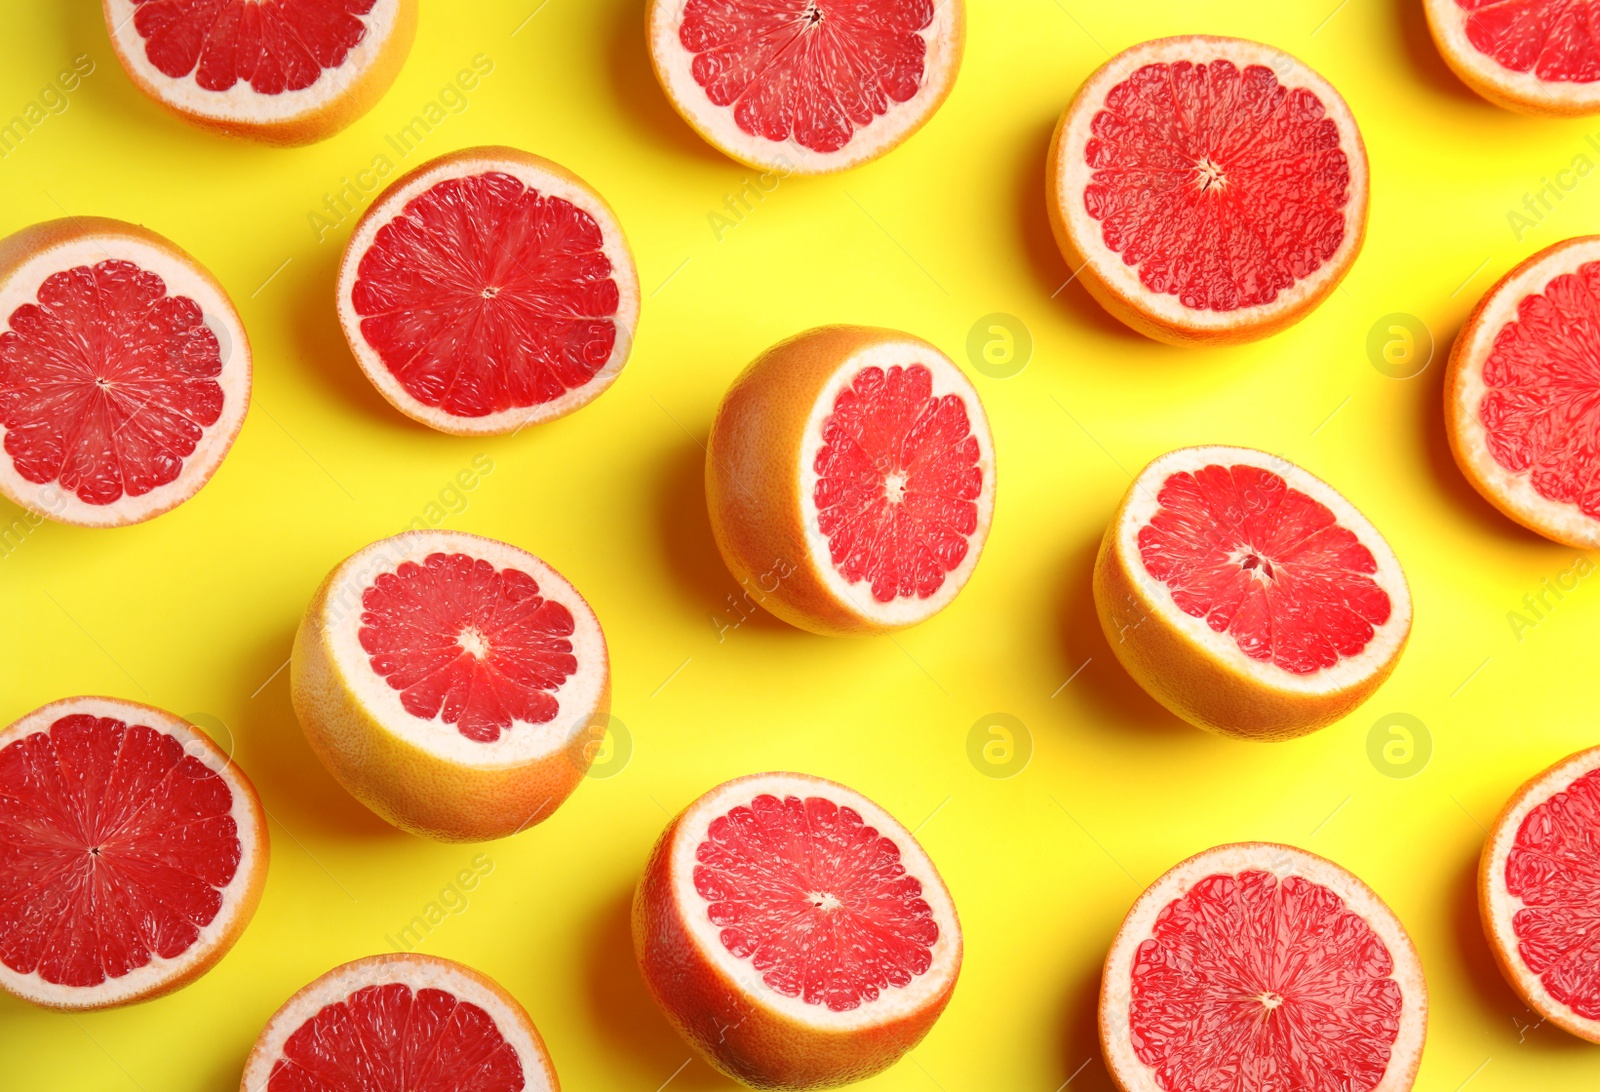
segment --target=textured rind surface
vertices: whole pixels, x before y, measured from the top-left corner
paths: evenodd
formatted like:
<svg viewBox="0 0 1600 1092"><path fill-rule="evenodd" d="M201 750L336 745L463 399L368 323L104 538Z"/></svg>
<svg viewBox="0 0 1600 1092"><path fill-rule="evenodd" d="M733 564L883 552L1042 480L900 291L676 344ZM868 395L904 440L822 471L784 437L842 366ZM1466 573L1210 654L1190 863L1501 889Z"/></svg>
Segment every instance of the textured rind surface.
<svg viewBox="0 0 1600 1092"><path fill-rule="evenodd" d="M128 237L161 250L214 290L217 300L242 337L232 351L240 356L243 379L243 406L231 431L221 438L216 465L192 482L189 490L174 494L167 502L134 519L112 522L88 522L70 519L41 508L22 495L14 494L0 478L0 494L18 505L52 519L82 526L114 526L147 521L174 509L197 494L221 466L243 426L248 411L253 383L253 359L247 333L228 293L205 266L168 239L144 227L104 217L77 216L34 224L0 240L0 285L4 283L37 254L62 244L92 237ZM9 322L10 315L0 315L0 328ZM9 457L1 450L0 459ZM39 287L31 286L30 295Z"/></svg>
<svg viewBox="0 0 1600 1092"><path fill-rule="evenodd" d="M446 842L475 842L507 837L546 820L577 787L586 775L589 750L578 746L565 747L529 763L493 768L476 768L431 754L388 729L362 702L334 657L326 620L329 593L348 561L348 557L324 580L309 605L295 637L290 664L291 701L312 750L341 785L374 812L401 830ZM605 665L606 678L595 707L585 719L591 726L604 725L610 712L611 686L609 665Z"/></svg>
<svg viewBox="0 0 1600 1092"><path fill-rule="evenodd" d="M1498 894L1505 889L1505 872L1509 849L1528 810L1566 788L1576 778L1600 765L1600 746L1572 754L1529 779L1511 796L1490 828L1479 861L1477 891L1480 921L1490 950L1505 981L1530 1010L1569 1033L1591 1043L1600 1044L1600 1021L1586 1020L1550 996L1539 979L1520 959L1515 935L1502 935L1497 926L1494 905Z"/></svg>
<svg viewBox="0 0 1600 1092"><path fill-rule="evenodd" d="M270 853L266 816L255 789L242 770L201 729L191 726L196 741L221 768L232 772L225 778L233 792L240 794L254 817L253 866L238 900L233 905L231 924L206 949L184 953L194 961L179 973L131 997L104 1003L92 1001L56 1004L28 996L23 999L46 1008L64 1012L101 1010L131 1005L162 997L188 985L212 969L233 947L251 921L258 906L267 877ZM17 739L21 722L43 717L53 721L71 713L85 697L61 699L30 713L0 733L0 749ZM145 723L154 728L178 717L152 706L116 698L89 699L114 703L126 711L128 723ZM247 833L240 829L241 839Z"/></svg>
<svg viewBox="0 0 1600 1092"><path fill-rule="evenodd" d="M1466 11L1454 0L1423 0L1431 35L1442 58L1459 79L1484 99L1505 109L1529 115L1551 117L1577 117L1600 113L1600 81L1586 85L1548 83L1526 74L1509 72L1495 59L1476 50L1465 38Z"/></svg>
<svg viewBox="0 0 1600 1092"><path fill-rule="evenodd" d="M1394 671L1409 637L1409 629L1381 669L1345 688L1321 694L1269 689L1212 654L1171 621L1174 605L1154 602L1129 570L1141 560L1125 556L1118 544L1118 532L1139 483L1136 477L1111 519L1095 560L1092 594L1101 626L1116 658L1145 691L1176 715L1194 725L1229 737L1259 741L1280 741L1303 736L1335 722L1366 701Z"/></svg>
<svg viewBox="0 0 1600 1092"><path fill-rule="evenodd" d="M884 625L851 609L828 589L818 569L832 562L813 553L803 527L805 503L798 471L807 422L823 389L846 360L863 350L886 341L917 344L943 360L944 353L921 339L895 331L869 327L840 325L816 328L779 343L757 357L731 385L718 408L707 446L706 491L711 525L718 549L733 576L746 588L760 588L760 604L787 623L827 636L859 636L883 633L899 627ZM980 555L987 538L987 527L982 525L969 542L972 554ZM787 574L770 593L760 579L776 568ZM972 428L986 427L976 406Z"/></svg>
<svg viewBox="0 0 1600 1092"><path fill-rule="evenodd" d="M125 73L143 93L174 115L193 125L230 136L245 138L277 146L299 146L323 141L354 123L376 105L397 78L413 43L417 29L419 0L399 0L395 27L371 65L345 93L300 115L280 121L257 123L221 119L186 109L168 99L128 56L126 45L117 31L119 20L112 0L102 0L103 14L111 44Z"/></svg>
<svg viewBox="0 0 1600 1092"><path fill-rule="evenodd" d="M1081 194L1063 192L1061 182L1066 154L1081 154L1082 149L1068 149L1064 138L1079 113L1100 110L1104 101L1097 96L1092 102L1086 93L1100 76L1122 60L1123 54L1112 57L1086 79L1054 129L1046 162L1046 202L1048 216L1057 245L1076 278L1104 309L1123 324L1152 339L1179 346L1235 344L1269 337L1301 321L1337 288L1363 249L1368 217L1368 194L1365 182L1351 196L1346 229L1355 233L1354 244L1344 249L1341 261L1327 263L1332 272L1318 291L1289 305L1280 303L1260 308L1257 320L1241 318L1236 324L1215 330L1168 320L1143 306L1139 298L1123 291L1101 276L1087 259L1086 246L1104 246L1099 239L1078 240L1063 209L1068 201L1081 201ZM1204 35L1194 35L1155 40L1131 48L1166 47L1192 55L1218 43L1237 43L1264 48L1243 40ZM1344 149L1353 162L1359 160L1361 179L1367 178L1365 145L1353 126L1355 145ZM1329 110L1348 110L1341 97L1337 102L1323 102Z"/></svg>
<svg viewBox="0 0 1600 1092"><path fill-rule="evenodd" d="M577 411L607 390L625 364L636 332L639 311L638 280L632 252L614 210L592 186L560 164L531 153L507 146L475 146L438 156L399 176L378 195L355 225L341 261L335 295L341 326L356 362L381 395L403 414L436 430L454 435L475 436L515 432L529 425L540 424ZM554 176L578 189L617 225L616 246L627 256L628 269L612 271L620 289L633 288L632 294L623 291L615 319L624 358L609 380L597 377L582 388L589 396L555 412L546 403L495 416L516 418L502 426L485 425L485 419L460 417L423 405L408 395L401 399L377 373L387 367L370 347L344 305L358 279L360 261L366 251L356 251L354 244L371 221L380 226L402 213L405 203L395 199L418 177L456 164L476 161L512 163Z"/></svg>
<svg viewBox="0 0 1600 1092"><path fill-rule="evenodd" d="M1457 335L1450 354L1444 384L1444 417L1448 442L1457 465L1472 486L1496 509L1513 521L1548 539L1582 549L1600 548L1600 521L1583 518L1558 519L1554 517L1570 508L1557 502L1521 500L1489 480L1496 472L1482 461L1494 462L1485 452L1481 460L1472 438L1483 430L1473 422L1479 408L1463 396L1470 368L1481 372L1497 331L1482 329L1499 295L1531 268L1556 258L1566 251L1588 248L1600 251L1600 235L1574 237L1540 250L1511 269L1481 297ZM1469 355L1474 341L1487 334L1487 350L1480 356ZM1535 291L1543 293L1550 277L1544 277ZM1576 258L1565 272L1573 272L1580 263ZM1562 524L1574 524L1576 531Z"/></svg>
<svg viewBox="0 0 1600 1092"><path fill-rule="evenodd" d="M632 933L634 948L646 986L669 1022L713 1068L751 1087L763 1089L820 1089L855 1083L888 1068L923 1039L946 1006L955 986L956 976L927 1005L896 1020L859 1030L830 1032L793 1023L775 1011L746 1001L744 990L705 955L677 910L672 891L693 878L674 876L673 848L693 803L670 822L654 846L632 901ZM834 783L814 778L821 788ZM756 774L739 781L767 776Z"/></svg>

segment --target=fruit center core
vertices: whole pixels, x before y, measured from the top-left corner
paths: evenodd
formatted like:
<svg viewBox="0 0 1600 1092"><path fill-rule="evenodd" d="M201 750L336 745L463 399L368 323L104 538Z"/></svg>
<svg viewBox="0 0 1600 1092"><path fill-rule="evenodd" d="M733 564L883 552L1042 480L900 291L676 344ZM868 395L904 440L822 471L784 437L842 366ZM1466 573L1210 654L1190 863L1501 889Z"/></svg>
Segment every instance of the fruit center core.
<svg viewBox="0 0 1600 1092"><path fill-rule="evenodd" d="M1257 553L1245 549L1241 549L1236 552L1236 560L1242 570L1250 573L1258 579L1264 582L1276 579L1272 562L1263 558Z"/></svg>
<svg viewBox="0 0 1600 1092"><path fill-rule="evenodd" d="M830 893L812 893L808 897L812 903L819 911L827 912L840 908L843 904L837 897Z"/></svg>
<svg viewBox="0 0 1600 1092"><path fill-rule="evenodd" d="M1270 1014L1280 1006L1284 1004L1284 998L1276 993L1270 992L1265 992L1256 998L1261 1004L1266 1014Z"/></svg>
<svg viewBox="0 0 1600 1092"><path fill-rule="evenodd" d="M1197 185L1202 193L1214 189L1220 192L1226 185L1226 177L1221 166L1208 157L1202 157L1197 163L1195 168Z"/></svg>
<svg viewBox="0 0 1600 1092"><path fill-rule="evenodd" d="M895 472L887 476L885 480L885 497L891 505L902 503L905 497L907 482L907 475L901 472Z"/></svg>
<svg viewBox="0 0 1600 1092"><path fill-rule="evenodd" d="M481 660L487 657L489 650L489 644L482 632L472 627L463 629L457 641L465 652Z"/></svg>

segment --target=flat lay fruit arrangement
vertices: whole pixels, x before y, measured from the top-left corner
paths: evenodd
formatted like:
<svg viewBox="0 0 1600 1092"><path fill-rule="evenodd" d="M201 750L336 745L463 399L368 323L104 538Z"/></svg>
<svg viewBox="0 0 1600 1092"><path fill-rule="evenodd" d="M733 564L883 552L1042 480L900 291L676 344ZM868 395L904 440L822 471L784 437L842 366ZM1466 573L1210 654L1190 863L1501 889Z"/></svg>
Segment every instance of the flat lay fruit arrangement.
<svg viewBox="0 0 1600 1092"><path fill-rule="evenodd" d="M0 1087L267 1092L551 1092L566 1089L1114 1089L1123 1092L1379 1092L1594 1088L1600 1063L1600 721L1594 713L1600 558L1600 20L1588 0L1419 0L1306 9L1218 0L1102 7L1065 0L80 0L9 5L0 25L0 592L9 608L0 671Z"/></svg>

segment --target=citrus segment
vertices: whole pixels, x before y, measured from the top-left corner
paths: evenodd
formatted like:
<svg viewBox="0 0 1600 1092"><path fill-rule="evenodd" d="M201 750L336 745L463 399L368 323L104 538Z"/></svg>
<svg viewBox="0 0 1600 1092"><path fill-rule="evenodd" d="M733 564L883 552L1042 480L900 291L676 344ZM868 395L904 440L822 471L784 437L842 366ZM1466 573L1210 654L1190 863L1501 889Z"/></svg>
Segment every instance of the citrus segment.
<svg viewBox="0 0 1600 1092"><path fill-rule="evenodd" d="M164 993L203 973L231 946L253 912L266 868L264 818L247 781L220 751L196 730L159 710L107 699L82 698L44 707L0 735L0 975L0 986L52 1008L85 1009L125 1003Z"/></svg>
<svg viewBox="0 0 1600 1092"><path fill-rule="evenodd" d="M479 434L509 431L570 412L593 398L612 382L626 358L639 311L637 281L621 228L599 195L553 163L510 149L484 148L444 156L399 179L376 200L353 234L339 278L340 315L356 358L382 393L407 414L444 431Z"/></svg>
<svg viewBox="0 0 1600 1092"><path fill-rule="evenodd" d="M924 124L948 94L959 65L964 33L963 0L674 0L654 0L648 17L656 72L675 107L709 142L737 160L786 173L820 173L845 169L887 152Z"/></svg>
<svg viewBox="0 0 1600 1092"><path fill-rule="evenodd" d="M1360 247L1366 219L1367 177L1364 148L1349 110L1331 85L1286 54L1251 41L1196 36L1149 41L1113 58L1086 82L1058 126L1049 169L1051 219L1064 254L1098 299L1121 320L1154 337L1176 342L1242 340L1269 335L1295 321L1324 298L1343 277Z"/></svg>
<svg viewBox="0 0 1600 1092"><path fill-rule="evenodd" d="M1150 887L1130 911L1107 958L1100 1005L1101 1034L1109 1067L1124 1092L1198 1092L1202 1090L1290 1088L1332 1092L1396 1092L1412 1087L1426 1027L1426 997L1421 968L1410 940L1386 906L1351 874L1322 859L1285 845L1245 844L1217 847L1180 864Z"/></svg>
<svg viewBox="0 0 1600 1092"><path fill-rule="evenodd" d="M30 227L0 244L0 312L7 316L0 332L0 428L4 435L4 457L0 459L0 491L25 506L62 520L87 526L112 526L150 519L192 496L215 471L241 426L249 398L251 363L245 332L224 291L198 264L158 235L114 221L80 218Z"/></svg>
<svg viewBox="0 0 1600 1092"><path fill-rule="evenodd" d="M765 1088L823 1088L859 1081L891 1065L922 1039L947 1004L960 970L962 943L954 906L935 868L913 836L877 805L842 785L805 775L774 773L744 777L713 789L676 817L658 841L634 896L634 946L647 985L668 1018L710 1065L749 1085Z"/></svg>

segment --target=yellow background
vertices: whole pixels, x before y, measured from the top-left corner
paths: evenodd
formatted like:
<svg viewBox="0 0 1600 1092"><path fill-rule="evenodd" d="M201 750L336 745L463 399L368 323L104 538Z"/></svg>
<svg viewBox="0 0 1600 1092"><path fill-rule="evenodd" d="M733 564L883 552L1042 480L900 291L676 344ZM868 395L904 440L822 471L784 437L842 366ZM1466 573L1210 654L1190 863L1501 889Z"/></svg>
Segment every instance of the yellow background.
<svg viewBox="0 0 1600 1092"><path fill-rule="evenodd" d="M494 868L422 946L490 972L528 1007L569 1089L727 1088L667 1027L642 990L632 963L626 913L636 873L669 815L720 780L771 767L805 770L851 783L915 828L952 888L966 928L966 967L948 1012L911 1058L863 1087L908 1090L1107 1088L1092 1028L1099 960L1137 891L1181 857L1224 840L1281 839L1341 861L1387 898L1417 940L1433 995L1421 1090L1593 1089L1600 1052L1536 1021L1503 985L1487 956L1471 894L1482 829L1521 780L1600 736L1594 705L1600 580L1587 580L1518 640L1506 615L1578 556L1502 520L1462 483L1440 430L1441 357L1475 298L1533 249L1600 227L1600 177L1583 180L1518 240L1506 214L1581 153L1600 122L1524 119L1478 101L1441 65L1414 1L972 0L965 68L942 113L891 156L839 177L787 180L718 241L708 218L751 174L701 143L668 107L647 65L641 0L423 0L419 39L397 84L370 114L325 144L283 151L189 129L142 98L113 59L96 0L13 0L0 6L0 121L21 110L82 53L95 72L0 164L0 232L70 213L116 216L160 230L208 264L234 296L255 346L256 399L232 455L197 499L147 525L106 532L42 525L0 560L0 723L67 694L110 693L193 715L235 751L272 813L272 870L256 920L218 969L178 995L120 1012L65 1017L0 998L0 1088L231 1090L258 1029L290 992L337 963L378 951L480 852ZM598 610L613 652L616 713L634 738L631 762L615 777L589 780L549 822L483 848L432 844L393 831L348 797L317 764L294 723L283 664L303 605L337 560L415 519L481 454L495 465L444 524L524 545L566 573ZM1342 289L1294 331L1243 349L1174 350L1127 333L1072 284L1045 224L1042 175L1050 128L1083 78L1112 52L1149 37L1194 30L1257 37L1297 54L1342 89L1363 127L1373 171L1367 247ZM1026 370L1004 381L973 373L996 433L1000 487L993 537L969 587L943 615L892 640L823 640L757 615L719 635L735 586L715 554L703 505L701 447L721 391L753 355L779 338L826 321L882 324L922 334L965 363L969 328L993 311L1018 316L1036 343ZM631 236L646 297L635 353L615 387L582 413L509 439L454 439L415 426L384 403L355 368L334 318L334 271L351 219L318 242L307 218L480 53L494 70L402 165L474 143L513 143L568 165L607 195ZM1387 535L1407 568L1417 605L1413 641L1391 682L1349 720L1289 745L1229 743L1178 723L1128 681L1100 636L1088 594L1092 552L1131 472L1172 446L1241 443L1284 453L1345 491ZM1419 316L1439 341L1439 357L1416 379L1389 379L1368 360L1368 329L1395 311ZM1410 780L1387 777L1367 758L1368 729L1395 711L1421 718L1435 745L1430 765ZM1011 780L985 777L966 755L969 728L994 712L1020 718L1036 753Z"/></svg>

